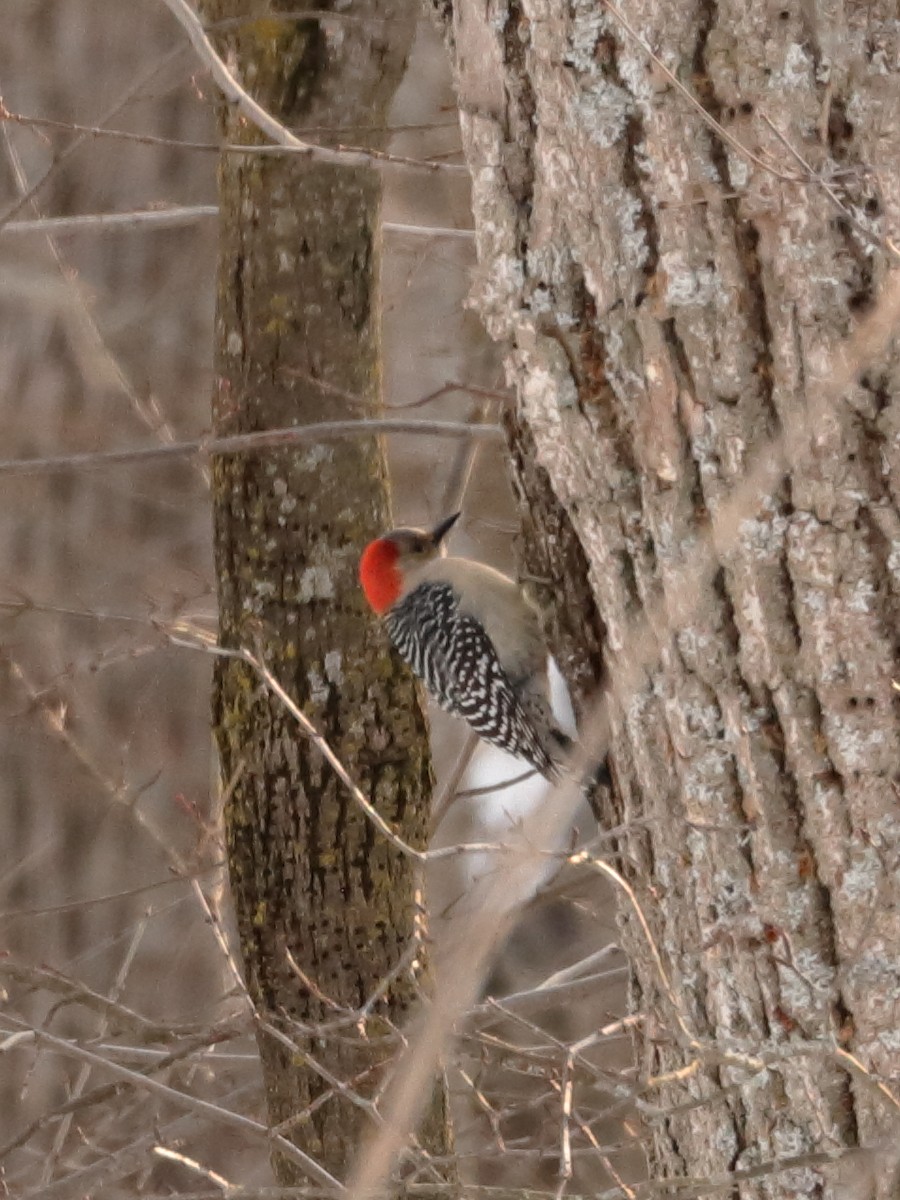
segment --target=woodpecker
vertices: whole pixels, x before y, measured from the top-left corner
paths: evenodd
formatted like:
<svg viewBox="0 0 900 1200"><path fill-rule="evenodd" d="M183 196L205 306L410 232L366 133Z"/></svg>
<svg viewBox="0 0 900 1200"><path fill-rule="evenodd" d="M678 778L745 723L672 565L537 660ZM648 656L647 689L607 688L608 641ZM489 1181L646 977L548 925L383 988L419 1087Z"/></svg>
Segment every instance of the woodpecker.
<svg viewBox="0 0 900 1200"><path fill-rule="evenodd" d="M481 738L531 765L548 779L555 780L570 740L557 724L550 706L547 658L538 612L515 581L487 565L446 554L445 539L461 514L455 512L430 531L414 528L396 528L368 544L361 557L358 576L369 605L383 619L393 645L443 709L464 719Z"/></svg>

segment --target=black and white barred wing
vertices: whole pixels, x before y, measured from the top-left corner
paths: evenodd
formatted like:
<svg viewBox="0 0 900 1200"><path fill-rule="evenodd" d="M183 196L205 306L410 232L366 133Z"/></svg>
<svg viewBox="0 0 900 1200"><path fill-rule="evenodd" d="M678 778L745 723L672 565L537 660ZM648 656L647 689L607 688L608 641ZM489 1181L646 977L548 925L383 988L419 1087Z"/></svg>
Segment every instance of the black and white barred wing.
<svg viewBox="0 0 900 1200"><path fill-rule="evenodd" d="M492 642L478 621L459 612L458 602L451 585L426 582L413 590L386 618L387 629L396 648L444 710L464 718L476 733L486 741L529 763L543 774L553 773L552 761L534 725L499 660Z"/></svg>

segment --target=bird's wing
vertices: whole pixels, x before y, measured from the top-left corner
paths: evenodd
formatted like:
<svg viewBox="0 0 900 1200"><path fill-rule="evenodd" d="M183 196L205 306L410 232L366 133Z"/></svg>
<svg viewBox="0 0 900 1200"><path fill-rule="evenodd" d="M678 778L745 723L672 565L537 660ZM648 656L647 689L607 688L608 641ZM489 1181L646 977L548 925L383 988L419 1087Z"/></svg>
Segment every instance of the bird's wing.
<svg viewBox="0 0 900 1200"><path fill-rule="evenodd" d="M419 585L387 615L386 624L395 646L444 709L463 718L481 738L535 767L543 775L553 775L553 763L534 724L499 659L495 647L477 619L460 614L456 595L451 585L428 582Z"/></svg>

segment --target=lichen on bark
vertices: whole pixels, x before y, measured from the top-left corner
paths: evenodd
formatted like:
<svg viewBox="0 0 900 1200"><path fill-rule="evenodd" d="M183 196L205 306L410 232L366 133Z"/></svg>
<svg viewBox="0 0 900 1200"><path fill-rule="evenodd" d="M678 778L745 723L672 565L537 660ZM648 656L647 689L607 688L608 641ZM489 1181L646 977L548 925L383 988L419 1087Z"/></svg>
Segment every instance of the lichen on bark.
<svg viewBox="0 0 900 1200"><path fill-rule="evenodd" d="M514 472L534 543L529 560L582 576L559 592L570 598L590 586L586 638L569 613L557 621L561 662L584 672L602 628L610 677L625 669L633 624L672 594L685 554L742 478L752 456L774 440L789 446L843 340L875 305L895 258L882 240L900 230L900 98L886 83L885 64L900 52L894 6L738 5L661 6L646 0L620 5L628 24L726 132L722 136L689 105L609 6L491 0L481 21L502 60L503 105L464 112L464 142L472 173L479 266L472 301L502 345L519 400L511 422ZM876 1082L897 1077L896 1010L900 1000L896 797L900 768L897 661L900 357L890 345L858 378L817 432L816 446L720 551L719 569L692 614L673 623L665 651L614 721L611 825L634 824L621 844L621 869L635 886L688 1019L705 1044L738 1053L770 1052L776 1065L755 1073L707 1064L679 1078L692 1053L658 1022L645 1048L651 1076L676 1072L654 1097L662 1114L650 1122L656 1175L718 1176L797 1154L885 1147L897 1113ZM620 920L635 966L637 1004L650 1014L666 1014L665 998L642 932L626 904ZM844 1175L824 1167L784 1177L794 1194L838 1194ZM877 1168L868 1195L888 1195L892 1170ZM827 182L845 210L798 163L785 141ZM746 1182L741 1195L775 1195L765 1183ZM848 1052L870 1073L848 1068Z"/></svg>
<svg viewBox="0 0 900 1200"><path fill-rule="evenodd" d="M214 723L221 765L231 886L249 992L263 1023L258 1029L270 1121L339 1179L372 1121L351 1094L371 1098L399 1044L396 1031L419 993L425 948L417 941L421 902L418 864L382 838L280 701L245 662L222 659L215 674ZM221 644L257 652L337 753L380 813L412 847L424 846L431 781L426 729L416 685L365 612L355 576L359 548L391 522L383 449L377 438L364 436L326 444L216 459L213 486ZM231 152L220 164L220 222L214 423L219 436L380 412L379 254L380 180L372 169ZM284 123L383 125L386 102L399 79L413 26L401 5L367 3L340 39L330 41L317 20L278 16L268 4L208 3L202 7L218 47L256 98ZM421 1135L425 1150L446 1153L450 1133L443 1091L438 1087ZM260 140L239 114L223 106L220 126L228 144ZM274 1163L280 1183L304 1182L296 1165L277 1155ZM350 1017L382 988L362 1031ZM331 1036L315 1036L317 1026L341 1025Z"/></svg>

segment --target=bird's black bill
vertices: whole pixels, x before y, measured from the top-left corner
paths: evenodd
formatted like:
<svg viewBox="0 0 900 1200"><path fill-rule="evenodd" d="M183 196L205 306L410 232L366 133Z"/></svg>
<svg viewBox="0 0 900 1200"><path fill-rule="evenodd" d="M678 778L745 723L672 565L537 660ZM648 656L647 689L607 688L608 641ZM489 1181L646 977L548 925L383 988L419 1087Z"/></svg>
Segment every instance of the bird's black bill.
<svg viewBox="0 0 900 1200"><path fill-rule="evenodd" d="M440 545L453 526L454 526L461 514L460 510L438 524L433 530L431 534L431 538L435 546Z"/></svg>

